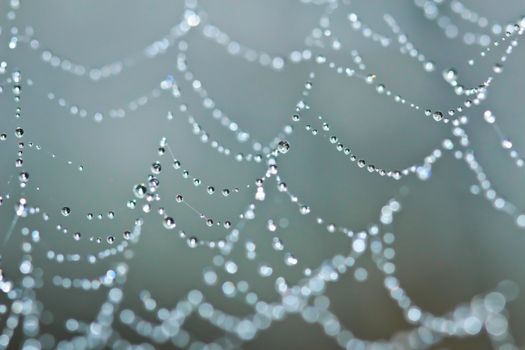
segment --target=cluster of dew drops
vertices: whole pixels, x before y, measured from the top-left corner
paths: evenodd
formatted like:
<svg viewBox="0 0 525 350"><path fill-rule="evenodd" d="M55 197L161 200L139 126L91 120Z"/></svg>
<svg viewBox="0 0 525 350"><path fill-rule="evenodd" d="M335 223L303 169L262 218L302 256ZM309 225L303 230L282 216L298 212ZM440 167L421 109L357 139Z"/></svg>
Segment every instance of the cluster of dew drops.
<svg viewBox="0 0 525 350"><path fill-rule="evenodd" d="M459 305L449 318L435 316L416 305L402 288L395 274L392 224L394 215L401 210L401 203L394 197L381 208L379 223L359 232L316 217L315 222L327 233L341 233L350 240L351 251L347 256L337 255L317 268L303 268L304 281L291 287L283 276L278 276L272 263L261 261L257 268L258 275L264 278L275 277L275 285L283 300L275 305L266 302L245 282L221 281L216 269L223 269L229 276L237 273L240 265L230 255L247 221L253 219L259 202L267 200L265 188L275 180L275 185L303 215L313 214L314 210L291 191L279 171L278 165L292 149L288 136L299 126L310 135L323 137L360 169L395 180L414 174L424 181L431 177L431 167L448 151L466 162L478 178L479 184L470 187L473 194L484 192L496 209L505 211L516 219L518 226L525 227L525 215L496 193L481 166L469 150L468 136L463 128L468 121L465 115L467 109L482 103L495 76L491 75L475 87L464 87L455 68L444 69L441 75L457 95L465 98L461 105L443 111L425 108L391 91L375 73L369 73L364 58L355 50L350 50L353 66L344 66L315 51L327 47L333 51L346 50L331 27L331 15L339 9L339 1L320 2L325 8L318 24L306 38L305 50L295 50L284 56L276 56L237 42L211 22L195 0L187 0L183 18L167 35L145 48L143 52L99 67L90 67L70 60L43 48L33 29L29 27L23 32L13 25L9 30L9 48L14 50L20 45L26 45L41 56L43 62L70 74L97 82L118 75L127 68L166 53L171 49L177 49L177 70L199 96L210 117L235 135L235 141L242 147L252 136L216 105L201 81L189 69L185 53L191 44L183 39L190 31L199 30L204 37L223 47L228 54L276 71L284 70L287 65L304 63L325 66L344 76L373 86L378 95L422 112L424 116L452 126L452 139L446 139L423 160L401 169L385 169L356 154L334 132L323 116L309 118L308 95L313 90L315 74L311 73L291 119L293 126L287 125L268 145L252 139L252 151L235 155L218 140L214 140L192 114L177 80L172 75L161 81L158 87L119 108L111 109L109 113L93 112L93 121L102 122L106 115L120 119L166 92L178 102L180 115L186 115L194 135L221 154L240 162L265 163L265 173L253 183L226 188L209 183L194 175L175 156L166 137L161 138L157 152L159 159L152 162L145 182L135 183L125 207L146 214L157 212L165 229L171 231L178 228L176 217L161 206L160 176L168 165L196 188L201 188L210 196L228 197L250 190L254 200L235 218L218 219L208 216L180 193L173 200L186 207L201 219L207 227L222 227L227 233L221 238L205 240L183 230L177 232L190 248L208 247L219 252L213 259L213 266L203 269L203 281L210 286L218 285L225 296L240 299L254 308L254 318L237 319L213 306L199 290L192 290L174 309L159 308L149 292L142 291L140 300L169 334L158 333L158 326L139 319L138 312L128 309L120 310L119 319L132 330L155 343L171 339L175 345L203 348L200 342L190 340L189 332L183 329L184 322L193 312L246 341L288 314L299 312L305 321L318 324L343 347L354 349L373 347L377 344L360 339L347 330L329 309L330 300L324 293L327 284L335 281L349 270L354 269L354 280L361 282L367 280L368 270L357 265L358 258L369 251L383 277L390 296L399 306L408 322L421 328L391 341L395 345L413 344L423 347L433 344L442 336L477 335L484 329L494 343L513 350L505 304L513 299L514 287L504 282L494 291L475 297L470 306ZM76 319L69 319L65 327L73 333L81 329L85 341L106 345L110 337L129 345L111 326L122 297L129 266L123 263L105 271L99 278L71 278L55 275L52 280L55 287L95 290L107 285L110 291L94 322L88 328ZM144 221L142 216L135 220L133 227L123 232L121 241L116 233L103 237L88 235L91 241L108 244L110 248L85 256L47 250L46 257L59 263L85 261L93 263L122 253L125 259L132 258L131 245L137 243ZM33 291L43 281L32 262L33 249L41 243L40 231L23 228L20 233L27 239L22 246L24 257L19 269L27 277L19 288L0 271L0 289L17 301L24 297L29 305L38 304ZM499 47L508 44L492 69L493 75L501 74L508 58L518 44L525 20L521 19L518 24L508 25L501 39L491 42L484 36L467 33L462 37L467 46L477 42L483 47L479 58L467 60L471 67ZM13 133L17 143L15 166L19 170L16 177L22 191L28 190L31 183L30 174L25 170L24 153L29 149L52 159L60 159L84 174L84 166L62 159L37 143L28 140L24 127L16 126ZM15 120L23 126L22 86L34 87L34 81L17 70L11 71L6 61L0 61L0 79L8 75L0 89L0 95L9 84L15 103ZM416 59L427 73L433 73L438 65L414 46L391 15L383 17L396 38L400 53ZM271 248L281 254L284 264L290 268L301 262L277 233L288 226L288 218L266 220L266 230L272 233ZM390 49L396 41L374 30L352 12L347 17L350 28L385 49ZM496 115L490 110L485 110L482 117L495 131L501 145L518 167L524 167L524 161L510 140L496 122ZM14 219L6 235L7 241L20 218L39 214L47 221L53 216L32 205L27 194L16 199ZM32 320L41 316L39 308L21 311L16 306L0 336L0 347L5 348L13 336L20 316ZM416 1L416 6L423 8L426 19L437 21L449 38L456 39L457 26L443 19L435 2ZM452 11L482 29L490 22L457 1L452 1ZM85 117L90 113L50 91L47 100L55 101L70 114ZM92 211L85 214L86 220L114 220L120 211L115 209L100 213ZM246 259L257 259L257 245L247 238L243 243ZM56 229L80 241L84 234L58 223ZM13 23L21 3L17 0L11 0L8 20ZM65 203L57 212L65 220L76 211ZM38 333L38 327L25 325L24 332L27 336ZM10 194L0 194L0 206L12 199ZM493 34L499 34L504 26L494 23L491 28ZM27 349L40 342L32 339L27 342ZM8 141L8 133L1 132L0 141ZM176 120L173 113L168 112L168 121ZM308 305L310 296L315 296L313 305ZM6 313L6 306L1 304L0 313Z"/></svg>

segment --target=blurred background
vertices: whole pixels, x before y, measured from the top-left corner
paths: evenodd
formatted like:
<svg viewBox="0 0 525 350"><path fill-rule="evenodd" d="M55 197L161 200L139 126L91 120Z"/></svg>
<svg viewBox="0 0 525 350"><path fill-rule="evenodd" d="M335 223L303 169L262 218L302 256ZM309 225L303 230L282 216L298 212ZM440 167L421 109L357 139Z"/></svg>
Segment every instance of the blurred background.
<svg viewBox="0 0 525 350"><path fill-rule="evenodd" d="M208 301L233 315L244 316L254 312L241 301L224 296L219 286L206 286L202 273L218 252L202 247L192 249L177 235L180 228L201 240L221 238L227 230L206 225L191 209L174 201L177 193L208 216L236 222L248 204L254 201L255 180L265 174L265 163L239 162L201 142L171 94L162 94L121 118L111 118L106 111L123 106L156 88L172 74L196 122L234 153L251 153L251 139L269 143L288 123L297 129L288 138L291 151L279 157L279 172L292 192L309 205L313 214L306 216L269 182L264 202L258 202L256 215L243 229L241 242L232 253L240 269L234 276L220 275L234 282L246 280L262 300L279 301L274 279L283 275L291 286L301 280L305 268L316 268L326 259L351 251L351 240L329 233L314 222L317 216L359 232L378 220L382 205L403 190L402 211L394 220L396 276L413 301L423 309L440 316L495 288L501 280L512 280L522 288L518 296L509 305L509 326L518 345L525 345L525 232L516 226L514 218L496 210L483 196L470 193L477 179L466 163L447 153L433 166L431 177L424 182L414 175L399 180L373 175L359 168L325 139L304 131L304 124L292 124L291 118L310 72L317 74L309 99L311 124L320 125L313 117L320 114L343 143L372 164L389 169L402 169L419 162L451 135L451 126L438 123L411 108L379 95L361 79L349 79L310 60L275 70L230 54L224 47L204 37L198 27L185 35L187 65L217 105L251 137L242 145L214 119L188 81L177 70L177 50L172 48L154 58L141 60L116 76L96 81L66 72L41 59L48 49L55 55L95 68L138 52L165 34L183 18L184 2L156 1L30 0L21 2L14 19L9 19L10 1L0 1L0 60L8 63L8 72L22 71L21 118L17 118L9 84L0 95L0 131L8 135L0 144L0 190L4 203L0 208L0 233L8 232L17 199L22 196L50 217L44 222L39 214L20 219L1 253L3 274L13 280L19 279L21 228L39 229L42 241L32 263L43 271L44 286L36 291L46 311L43 329L48 347L71 335L64 328L66 319L92 320L108 292L58 288L51 283L54 275L93 278L123 259L121 255L94 264L56 263L46 258L46 251L87 254L109 247L106 237L114 235L117 244L139 216L144 219L140 242L134 247L121 307L132 309L149 320L138 295L147 289L162 307L171 308L192 289L200 289ZM488 28L482 29L453 12L449 1L437 2L440 13L458 26L458 37L448 39L444 23L429 19L413 1L355 1L341 4L330 17L332 34L343 44L340 51L317 47L312 49L345 66L355 67L351 51L356 49L367 66L362 75L375 74L389 89L424 108L444 111L463 102L443 79L442 72L454 67L465 86L477 86L493 73L492 66L504 48L471 68L467 60L478 57L483 45L465 43L464 32L484 34L491 39L499 38ZM483 120L483 111L490 109L517 152L525 153L525 116L522 108L525 50L518 45L493 83L484 102L467 110L470 147L500 196L525 209L524 169L516 167L493 128ZM199 1L206 20L244 46L285 58L291 51L305 48L305 40L318 25L326 5L296 1ZM397 333L413 328L383 286L383 276L366 253L357 264L368 272L366 280L357 282L352 269L324 292L338 320L357 337L368 340L390 339ZM247 349L335 349L341 347L317 325L305 323L299 315L291 315L240 346ZM165 166L159 177L163 207L176 219L177 229L165 230L160 215L126 207L136 184L146 182L153 161L161 159ZM468 6L494 23L508 24L525 14L522 0L468 2ZM156 152L161 138L165 136L175 156L191 174L218 189L240 187L240 192L225 198L219 192L211 196L170 167L170 160ZM434 63L435 69L429 72L415 58L400 54L397 39L383 19L385 13L391 14L412 43ZM473 337L444 339L432 349L489 349L493 346L484 332ZM23 166L30 176L27 188L19 188L15 128L24 128L23 142L41 145L41 150L26 148ZM200 342L211 342L225 334L197 317L191 317L185 326ZM393 41L385 48L352 28L347 14L356 13L362 22ZM272 250L271 239L279 236L299 262L294 267L284 264L282 253ZM36 50L21 39L15 49L8 49L14 26L20 35L31 31L41 44ZM88 110L85 118L60 106L59 97ZM114 327L132 342L146 341L116 321ZM257 242L257 259L245 258L244 240ZM273 265L272 277L261 277L257 271L261 262ZM17 328L11 348L20 348L23 331ZM269 219L279 224L276 233L267 230ZM94 121L95 112L105 113L101 122ZM61 214L63 206L72 209L68 217ZM72 239L72 232L82 232L81 240Z"/></svg>

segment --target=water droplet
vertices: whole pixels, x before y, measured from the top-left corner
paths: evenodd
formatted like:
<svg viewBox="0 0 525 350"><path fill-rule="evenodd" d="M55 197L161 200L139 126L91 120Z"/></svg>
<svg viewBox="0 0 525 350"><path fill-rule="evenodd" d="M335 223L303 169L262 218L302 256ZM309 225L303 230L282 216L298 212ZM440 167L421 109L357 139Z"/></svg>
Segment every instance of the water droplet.
<svg viewBox="0 0 525 350"><path fill-rule="evenodd" d="M199 240L195 237L190 237L187 241L187 243L190 248L194 248L198 246Z"/></svg>
<svg viewBox="0 0 525 350"><path fill-rule="evenodd" d="M191 27L195 27L199 25L201 21L200 17L195 13L192 11L188 11L185 16L186 20L186 23Z"/></svg>
<svg viewBox="0 0 525 350"><path fill-rule="evenodd" d="M65 216L69 216L70 212L71 214L71 209L68 207L63 207L61 210L62 215Z"/></svg>
<svg viewBox="0 0 525 350"><path fill-rule="evenodd" d="M508 139L506 138L501 141L502 148L503 147L505 149L511 149L513 145L511 141Z"/></svg>
<svg viewBox="0 0 525 350"><path fill-rule="evenodd" d="M457 80L457 73L455 69L451 68L443 72L444 79L449 83L454 81Z"/></svg>
<svg viewBox="0 0 525 350"><path fill-rule="evenodd" d="M437 121L441 121L443 118L443 113L439 111L435 111L432 116L433 116L434 120Z"/></svg>
<svg viewBox="0 0 525 350"><path fill-rule="evenodd" d="M176 227L176 225L175 220L171 217L167 217L163 219L163 224L166 229L170 229L170 230Z"/></svg>
<svg viewBox="0 0 525 350"><path fill-rule="evenodd" d="M280 153L283 154L287 153L289 151L290 147L289 143L285 140L281 140L278 144L278 146L277 148Z"/></svg>
<svg viewBox="0 0 525 350"><path fill-rule="evenodd" d="M18 139L19 138L23 137L24 133L24 129L20 127L17 127L15 130L15 135Z"/></svg>
<svg viewBox="0 0 525 350"><path fill-rule="evenodd" d="M138 184L134 187L133 191L134 195L138 198L143 198L147 192L147 189L145 185L143 184Z"/></svg>
<svg viewBox="0 0 525 350"><path fill-rule="evenodd" d="M266 264L261 264L259 267L259 275L263 277L268 277L272 275L273 271L272 267Z"/></svg>
<svg viewBox="0 0 525 350"><path fill-rule="evenodd" d="M26 172L21 172L19 175L19 181L23 183L24 183L28 182L29 178L29 174Z"/></svg>
<svg viewBox="0 0 525 350"><path fill-rule="evenodd" d="M496 118L494 114L489 110L486 110L483 115L484 117L484 119L487 123L492 124L495 122Z"/></svg>
<svg viewBox="0 0 525 350"><path fill-rule="evenodd" d="M370 74L366 77L365 81L369 84L374 83L372 82L376 79L376 75L374 74Z"/></svg>
<svg viewBox="0 0 525 350"><path fill-rule="evenodd" d="M281 251L284 249L284 246L282 242L278 237L274 237L272 240L272 246L274 250Z"/></svg>
<svg viewBox="0 0 525 350"><path fill-rule="evenodd" d="M435 67L435 66L434 62L430 61L428 61L424 63L424 69L426 72L430 72L434 71Z"/></svg>
<svg viewBox="0 0 525 350"><path fill-rule="evenodd" d="M286 253L285 256L285 264L289 266L293 266L297 264L298 260L297 258L290 253Z"/></svg>
<svg viewBox="0 0 525 350"><path fill-rule="evenodd" d="M16 207L15 208L17 217L18 216L25 216L23 215L27 213L27 200L24 198L20 198Z"/></svg>
<svg viewBox="0 0 525 350"><path fill-rule="evenodd" d="M420 180L427 180L431 175L431 167L428 165L423 165L425 166L421 166L417 167L417 175Z"/></svg>
<svg viewBox="0 0 525 350"><path fill-rule="evenodd" d="M153 163L151 167L151 170L153 174L159 174L161 171L161 167L162 169L160 162L157 161Z"/></svg>
<svg viewBox="0 0 525 350"><path fill-rule="evenodd" d="M304 215L306 215L310 213L310 208L307 206L304 205L300 207L300 213Z"/></svg>

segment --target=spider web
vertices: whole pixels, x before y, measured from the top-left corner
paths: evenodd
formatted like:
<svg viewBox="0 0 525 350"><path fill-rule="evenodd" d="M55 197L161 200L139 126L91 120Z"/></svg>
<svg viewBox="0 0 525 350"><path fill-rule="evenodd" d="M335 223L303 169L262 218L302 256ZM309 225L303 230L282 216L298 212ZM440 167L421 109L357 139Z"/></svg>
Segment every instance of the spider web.
<svg viewBox="0 0 525 350"><path fill-rule="evenodd" d="M505 11L506 22L498 22L458 1L416 1L400 9L385 6L371 9L368 3L314 0L282 4L283 12L264 4L236 4L236 11L250 10L289 20L289 12L297 9L297 30L287 27L257 32L253 45L248 40L252 25L248 16L232 24L221 5L187 0L166 17L176 21L161 36L120 59L92 65L65 56L66 47L52 49L31 16L47 5L11 0L0 4L4 15L0 29L1 130L0 227L2 234L0 348L48 349L157 348L221 349L257 347L288 348L403 349L420 349L456 345L451 339L483 339L478 343L457 343L459 347L516 349L523 344L519 257L525 223L519 192L524 163L519 150L520 123L505 120L517 111L506 107L508 96L520 96L507 86L519 81L520 45L525 19ZM63 7L66 19L79 13L74 4ZM261 48L282 35L274 51ZM294 332L292 320L301 320Z"/></svg>

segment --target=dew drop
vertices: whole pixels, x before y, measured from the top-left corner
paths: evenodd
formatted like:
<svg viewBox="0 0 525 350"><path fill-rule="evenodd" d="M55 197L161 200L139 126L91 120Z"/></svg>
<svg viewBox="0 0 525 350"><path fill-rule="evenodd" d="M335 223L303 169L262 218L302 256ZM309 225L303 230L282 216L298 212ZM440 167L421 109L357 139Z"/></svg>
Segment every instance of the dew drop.
<svg viewBox="0 0 525 350"><path fill-rule="evenodd" d="M167 217L163 219L163 224L166 229L170 229L170 230L176 227L176 225L175 220L171 217Z"/></svg>
<svg viewBox="0 0 525 350"><path fill-rule="evenodd" d="M19 181L23 183L26 183L29 179L29 174L26 172L21 172L19 175Z"/></svg>
<svg viewBox="0 0 525 350"><path fill-rule="evenodd" d="M503 147L505 149L511 149L513 145L511 141L508 139L506 138L501 141L502 148Z"/></svg>
<svg viewBox="0 0 525 350"><path fill-rule="evenodd" d="M162 168L160 162L157 161L153 163L151 167L151 170L153 174L158 174L160 173Z"/></svg>
<svg viewBox="0 0 525 350"><path fill-rule="evenodd" d="M146 186L143 184L138 184L134 187L133 191L134 195L138 198L144 198L145 194L146 194L147 190Z"/></svg>
<svg viewBox="0 0 525 350"><path fill-rule="evenodd" d="M496 118L494 114L489 110L486 110L483 115L484 117L484 119L487 123L492 124L495 122Z"/></svg>
<svg viewBox="0 0 525 350"><path fill-rule="evenodd" d="M23 137L24 133L24 129L20 127L17 127L15 130L15 135L18 139L19 138Z"/></svg>
<svg viewBox="0 0 525 350"><path fill-rule="evenodd" d="M435 66L434 62L430 61L428 61L424 63L424 69L426 72L430 72L434 71L435 67Z"/></svg>
<svg viewBox="0 0 525 350"><path fill-rule="evenodd" d="M272 246L274 250L278 251L282 251L284 248L284 246L282 242L278 237L274 237L272 240Z"/></svg>
<svg viewBox="0 0 525 350"><path fill-rule="evenodd" d="M443 72L444 79L449 83L454 81L457 80L457 73L455 69L451 68Z"/></svg>
<svg viewBox="0 0 525 350"><path fill-rule="evenodd" d="M286 253L285 256L285 264L289 266L293 266L297 264L298 260L297 258L290 253Z"/></svg>
<svg viewBox="0 0 525 350"><path fill-rule="evenodd" d="M285 140L281 140L278 144L278 148L277 146L278 151L282 154L284 154L288 152L290 148L290 144Z"/></svg>
<svg viewBox="0 0 525 350"><path fill-rule="evenodd" d="M190 237L187 241L187 243L190 248L194 248L197 247L198 243L199 243L198 239L195 237Z"/></svg>

